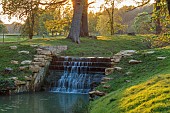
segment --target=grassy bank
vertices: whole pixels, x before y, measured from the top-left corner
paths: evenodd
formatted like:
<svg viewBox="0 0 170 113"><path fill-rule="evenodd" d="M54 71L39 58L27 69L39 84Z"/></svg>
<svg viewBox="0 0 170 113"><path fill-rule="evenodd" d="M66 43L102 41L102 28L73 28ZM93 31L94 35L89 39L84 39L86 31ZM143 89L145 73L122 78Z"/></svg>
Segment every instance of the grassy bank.
<svg viewBox="0 0 170 113"><path fill-rule="evenodd" d="M107 95L101 98L96 99L95 101L91 102L91 113L131 113L156 112L167 113L168 110L170 110L170 78L170 70L170 47L148 50L146 43L142 41L148 36L119 36L109 37L99 36L97 39L81 38L81 44L76 44L67 39L63 37L43 38L35 38L31 40L23 41L19 43L12 43L0 44L1 51L0 52L0 79L7 79L11 77L18 77L22 80L26 76L31 74L30 70L20 71L18 69L21 64L16 65L9 63L13 60L17 60L20 62L24 60L31 60L36 53L34 48L29 46L33 44L37 44L43 46L49 46L68 45L68 50L61 53L61 55L72 56L103 56L112 57L113 55L121 50L126 50L131 49L140 51L132 57L123 58L121 62L117 65L124 69L120 71L116 71L112 74L108 76L115 78L107 84L111 86L109 89L104 89L101 85L97 89L102 91L107 92ZM131 65L127 62L131 59L142 60L142 63L134 65ZM3 74L5 67L10 67L13 69L13 73L7 74ZM17 52L22 50L30 51L30 55L21 54ZM9 49L9 47L14 45L18 46L18 49L14 50ZM167 58L163 60L159 60L156 58L160 56L166 56ZM147 51L156 51L152 54L146 54ZM131 74L127 74L128 71Z"/></svg>
<svg viewBox="0 0 170 113"><path fill-rule="evenodd" d="M102 112L109 113L170 113L170 56L170 47L166 47L164 48L155 49L149 50L144 50L139 52L135 55L131 57L127 58L125 58L116 66L119 66L123 68L123 70L118 72L119 71L116 71L112 74L109 76L115 79L106 84L111 86L111 88L107 89L102 88L102 86L100 86L96 89L109 93L107 95L94 101L95 102L91 102L91 113L104 113ZM127 62L131 59L142 60L142 63L133 65ZM161 57L159 56L167 57L166 59L162 60L158 60L157 57ZM147 54L146 51L155 51L155 53L151 54ZM127 72L131 72L128 75Z"/></svg>
<svg viewBox="0 0 170 113"><path fill-rule="evenodd" d="M62 55L79 56L109 56L107 57L113 56L113 55L121 50L130 49L142 50L147 48L145 44L141 41L147 36L137 36L117 35L119 36L109 37L101 36L97 37L97 41L96 39L85 38L81 38L81 44L76 44L71 41L72 40L66 39L65 38L65 37L46 38L40 38L34 39L31 41L23 43L24 44L37 44L46 46L53 45L53 46L60 45L66 45L68 46L68 50L63 53L62 54Z"/></svg>

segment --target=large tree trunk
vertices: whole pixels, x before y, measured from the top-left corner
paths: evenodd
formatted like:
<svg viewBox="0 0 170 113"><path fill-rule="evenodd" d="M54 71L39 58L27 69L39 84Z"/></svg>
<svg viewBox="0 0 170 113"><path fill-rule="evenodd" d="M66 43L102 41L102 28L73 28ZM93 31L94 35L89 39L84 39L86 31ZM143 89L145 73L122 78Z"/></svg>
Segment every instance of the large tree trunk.
<svg viewBox="0 0 170 113"><path fill-rule="evenodd" d="M170 0L167 0L167 2L169 14L170 16Z"/></svg>
<svg viewBox="0 0 170 113"><path fill-rule="evenodd" d="M161 24L160 21L160 5L159 5L161 1L162 0L156 0L156 10L157 14L156 25L156 34L160 34L162 30Z"/></svg>
<svg viewBox="0 0 170 113"><path fill-rule="evenodd" d="M84 0L72 0L73 4L74 12L72 21L71 28L69 34L67 38L72 39L74 42L79 43L80 43L80 37L79 39L80 33L81 22L82 14L83 10Z"/></svg>
<svg viewBox="0 0 170 113"><path fill-rule="evenodd" d="M82 17L81 22L81 27L80 36L83 37L87 36L88 37L89 36L88 25L88 12L87 14L88 10L88 0L85 0L84 6L83 9Z"/></svg>
<svg viewBox="0 0 170 113"><path fill-rule="evenodd" d="M114 0L112 2L111 15L111 35L114 35Z"/></svg>

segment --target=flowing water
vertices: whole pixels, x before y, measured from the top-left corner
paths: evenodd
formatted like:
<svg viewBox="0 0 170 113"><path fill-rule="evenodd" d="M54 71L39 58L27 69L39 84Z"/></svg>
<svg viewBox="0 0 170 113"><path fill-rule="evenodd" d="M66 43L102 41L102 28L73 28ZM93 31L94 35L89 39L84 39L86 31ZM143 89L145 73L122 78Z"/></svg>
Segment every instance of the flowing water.
<svg viewBox="0 0 170 113"><path fill-rule="evenodd" d="M78 113L82 113L87 110L85 106L88 104L88 95L68 94L63 94L44 92L40 92L42 93L26 94L19 95L5 96L0 96L0 113L76 113L77 109L78 110L82 111Z"/></svg>
<svg viewBox="0 0 170 113"><path fill-rule="evenodd" d="M85 61L87 62L73 61L75 60L79 60L73 58L72 61L68 61L68 59L66 56L64 63L63 61L64 71L60 79L56 81L55 82L54 86L51 88L51 92L69 93L84 94L89 94L87 93L91 90L91 86L90 86L92 82L95 82L96 74L88 74L88 71L92 62ZM100 75L96 75L101 77L98 79L101 79L102 76ZM96 80L99 81L101 81L100 80Z"/></svg>

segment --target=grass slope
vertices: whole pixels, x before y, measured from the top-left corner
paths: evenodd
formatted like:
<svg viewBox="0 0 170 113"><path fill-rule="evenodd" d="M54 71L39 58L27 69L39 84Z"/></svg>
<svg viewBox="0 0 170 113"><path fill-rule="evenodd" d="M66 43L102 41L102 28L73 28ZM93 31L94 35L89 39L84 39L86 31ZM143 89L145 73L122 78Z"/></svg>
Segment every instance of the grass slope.
<svg viewBox="0 0 170 113"><path fill-rule="evenodd" d="M134 36L121 35L123 36L119 35L118 36L110 37L99 36L97 39L98 40L86 38L81 38L81 44L76 44L71 41L72 40L66 39L65 38L65 37L46 38L40 38L34 39L31 41L24 43L27 44L37 44L46 46L51 45L55 46L60 45L66 45L68 46L68 50L63 53L62 54L62 55L75 56L106 56L110 57L114 55L116 53L123 49L135 49L137 50L146 49L146 47L142 42L142 38L143 40L146 36Z"/></svg>
<svg viewBox="0 0 170 113"><path fill-rule="evenodd" d="M28 70L23 71L19 71L19 67L23 65L20 64L16 65L17 64L11 64L11 60L15 60L19 61L19 63L24 60L31 60L33 59L33 55L36 54L35 48L30 47L30 45L35 44L37 44L43 46L51 46L66 45L68 46L68 50L62 53L61 54L61 55L72 56L107 56L111 57L115 53L123 49L135 49L139 50L144 49L147 47L141 43L145 36L138 36L132 37L134 36L127 36L125 35L123 36L106 37L102 36L98 37L98 39L81 38L81 44L76 44L69 40L64 37L42 38L35 38L31 40L20 40L20 42L16 42L17 38L15 37L6 38L6 42L8 39L8 43L0 43L0 49L1 47L0 56L0 79L2 79L12 77L18 77L22 80L25 76L29 75L32 73ZM4 70L7 66L13 69L13 72L9 74L4 74ZM18 51L23 51L21 50L25 50L30 52L30 54L28 55L22 54L18 54ZM16 46L14 45L18 46L18 49L14 50L10 50L9 46Z"/></svg>
<svg viewBox="0 0 170 113"><path fill-rule="evenodd" d="M111 85L111 88L107 89L103 89L101 85L98 89L104 91L108 93L108 95L98 99L93 102L91 102L91 113L170 113L170 56L170 47L165 47L167 48L156 49L152 49L156 52L152 54L146 54L146 51L141 51L137 54L129 58L125 58L117 65L123 68L123 71L119 72L115 72L109 76L115 78L107 84ZM143 60L142 61L142 63L133 65L131 65L127 62L131 59ZM156 58L160 56L166 56L167 58L163 60L159 60ZM132 74L128 75L127 76L126 72L132 72Z"/></svg>

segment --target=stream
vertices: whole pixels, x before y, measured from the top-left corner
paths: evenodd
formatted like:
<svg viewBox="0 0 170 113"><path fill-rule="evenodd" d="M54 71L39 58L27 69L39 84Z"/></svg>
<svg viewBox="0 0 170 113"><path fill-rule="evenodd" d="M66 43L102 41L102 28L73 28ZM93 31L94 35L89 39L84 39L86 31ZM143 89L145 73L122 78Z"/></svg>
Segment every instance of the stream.
<svg viewBox="0 0 170 113"><path fill-rule="evenodd" d="M87 105L89 101L89 96L86 94L67 94L59 93L43 92L39 92L41 93L23 94L8 96L0 96L0 113L78 113L85 113L83 112L87 110Z"/></svg>

